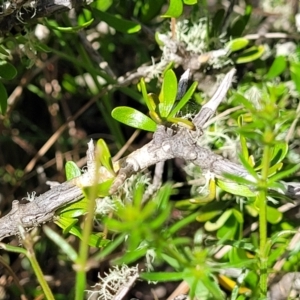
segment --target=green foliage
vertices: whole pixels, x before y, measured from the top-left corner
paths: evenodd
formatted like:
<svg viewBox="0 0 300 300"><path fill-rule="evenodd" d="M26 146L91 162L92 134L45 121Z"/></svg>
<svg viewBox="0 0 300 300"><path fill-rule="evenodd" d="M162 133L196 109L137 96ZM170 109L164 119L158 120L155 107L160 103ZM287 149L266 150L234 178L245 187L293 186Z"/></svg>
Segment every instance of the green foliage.
<svg viewBox="0 0 300 300"><path fill-rule="evenodd" d="M299 244L291 248L290 243L299 223L292 211L285 213L281 207L292 200L281 194L286 188L284 181L298 181L299 174L298 131L300 84L300 71L299 46L284 52L283 40L255 39L253 33L264 21L252 16L252 8L248 5L243 12L228 14L224 8L207 7L204 1L187 0L155 1L148 0L118 1L107 0L94 2L80 11L73 21L65 14L42 21L49 31L47 36L38 39L29 23L23 32L2 38L0 49L0 131L0 171L1 195L10 200L12 191L20 199L46 176L58 175L63 161L68 160L65 167L66 180L70 180L85 173L75 163L85 153L87 136L94 137L105 133L105 140L99 139L96 146L97 167L103 171L92 185L83 188L84 198L57 211L54 220L60 230L44 227L45 237L23 236L25 248L2 244L4 251L22 254L30 263L44 294L50 299L83 299L87 284L87 274L89 266L122 265L144 264L140 279L160 282L185 281L189 287L189 297L203 299L265 299L268 291L268 276L273 273L299 271ZM174 128L174 124L193 130L191 102L202 105L208 101L215 87L211 82L219 79L230 67L236 67L238 72L228 97L220 106L212 124L205 128L199 144L244 166L250 175L246 178L224 174L224 178L216 178L193 165L166 164L162 185L148 200L143 200L151 188L149 174L135 174L112 196L109 191L120 165L114 162L110 150L114 156L126 144L128 152L139 148L145 136L136 142L125 144L132 131L119 123L155 133L158 124ZM75 272L74 292L70 286L63 286L75 296L52 294L41 271L45 267L45 274L70 271ZM182 97L177 100L178 76L189 66L196 81L191 83ZM37 297L41 288L31 280L27 280L28 298ZM145 64L141 69L153 65L149 72L124 74ZM47 254L47 261L58 262L50 271L44 263ZM103 276L100 281L90 272L88 276L90 281L105 283ZM42 173L33 172L36 163L41 164ZM161 33L171 38L171 42L159 38ZM174 54L170 50L177 42L180 46ZM276 269L278 262L284 263L281 270ZM227 274L228 270L235 270L238 274ZM170 21L177 25L169 30ZM295 37L291 31L289 41ZM82 32L86 40L79 38ZM14 94L21 89L23 94ZM35 162L27 165L34 158Z"/></svg>
<svg viewBox="0 0 300 300"><path fill-rule="evenodd" d="M159 95L147 93L145 82L142 78L140 86L144 100L149 110L150 118L142 113L130 107L118 107L113 110L112 113L113 118L129 126L149 131L156 131L156 124L161 124L165 125L172 124L177 124L194 130L193 124L189 120L182 118L175 118L176 114L185 106L192 96L197 86L197 82L194 82L188 90L178 102L178 103L175 102L177 93L177 80L174 71L170 69L166 69L164 76L161 90Z"/></svg>

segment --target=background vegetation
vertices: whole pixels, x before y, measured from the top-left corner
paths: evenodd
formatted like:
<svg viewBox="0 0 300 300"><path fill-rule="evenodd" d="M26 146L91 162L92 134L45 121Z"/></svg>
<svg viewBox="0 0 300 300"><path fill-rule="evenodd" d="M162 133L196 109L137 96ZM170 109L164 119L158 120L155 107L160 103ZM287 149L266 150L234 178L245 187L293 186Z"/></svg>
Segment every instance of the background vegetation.
<svg viewBox="0 0 300 300"><path fill-rule="evenodd" d="M115 159L130 153L152 140L151 125L140 131L126 125L132 112L116 113L115 107L127 106L148 114L144 92L160 94L163 82L171 91L165 70L172 67L178 79L188 67L196 90L179 115L190 118L210 99L224 74L234 67L237 71L233 87L199 142L216 153L241 164L257 179L254 187L244 189L246 182L238 178L230 178L234 184L218 180L195 166L176 159L165 164L161 186L146 204L142 202L145 191L149 191L153 169L134 176L126 182L121 193L112 196L104 195L96 203L93 225L86 242L82 243L82 228L95 197L87 190L85 199L58 212L56 222L35 230L23 239L24 248L19 246L19 238L4 240L11 245L1 251L0 282L0 299L43 299L43 295L49 299L173 299L182 293L196 299L266 299L268 293L271 300L296 299L299 289L293 285L299 266L299 239L297 234L299 203L277 193L287 186L282 182L299 182L299 128L300 62L298 1L252 1L134 0L128 1L98 0L75 11L35 20L35 5L28 5L21 8L32 15L32 22L22 23L22 9L16 12L20 23L8 34L1 38L0 59L0 208L3 215L10 210L13 199L32 198L33 190L39 195L48 189L46 180L62 182L66 180L65 162L73 161L82 169L86 162L85 154L89 139L95 139L109 158L104 140ZM82 172L71 162L67 167L67 179ZM283 284L283 296L279 295L277 282L286 273L289 284ZM126 289L127 296L115 296ZM123 288L133 278L134 285ZM139 270L140 280L135 280Z"/></svg>

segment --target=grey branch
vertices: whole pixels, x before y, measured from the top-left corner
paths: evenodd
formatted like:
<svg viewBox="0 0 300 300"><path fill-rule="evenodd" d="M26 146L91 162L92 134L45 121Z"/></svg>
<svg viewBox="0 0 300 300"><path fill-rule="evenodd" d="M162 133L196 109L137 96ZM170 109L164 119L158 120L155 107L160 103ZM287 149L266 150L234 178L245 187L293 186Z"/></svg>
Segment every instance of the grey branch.
<svg viewBox="0 0 300 300"><path fill-rule="evenodd" d="M216 92L211 101L206 104L195 117L194 122L197 129L195 132L179 126L172 126L171 128L160 125L154 134L152 141L142 147L114 164L114 169L119 171L110 190L111 194L115 193L131 175L140 172L153 165L175 158L181 158L215 174L218 177L222 177L226 173L242 177L248 179L249 181L253 180L244 167L228 160L203 147L197 143L197 139L203 132L202 128L214 113L221 102L224 98L229 88L235 72L235 70L231 70L224 78L219 88ZM93 142L88 142L87 161L88 171L82 175L54 187L45 193L25 204L21 204L15 199L12 204L12 210L6 215L0 219L0 240L8 236L17 235L19 231L20 226L28 230L32 228L53 220L55 213L58 209L83 198L82 187L94 185L96 177L99 183L108 179L111 174L102 166L97 174L95 159ZM300 192L299 186L286 184L286 189L283 193L293 198L299 198Z"/></svg>

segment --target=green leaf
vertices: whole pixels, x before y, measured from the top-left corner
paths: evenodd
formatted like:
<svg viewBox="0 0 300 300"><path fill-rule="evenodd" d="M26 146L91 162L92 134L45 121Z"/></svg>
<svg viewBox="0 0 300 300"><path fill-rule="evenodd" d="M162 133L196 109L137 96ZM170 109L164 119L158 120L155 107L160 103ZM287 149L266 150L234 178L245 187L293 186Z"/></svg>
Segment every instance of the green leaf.
<svg viewBox="0 0 300 300"><path fill-rule="evenodd" d="M28 253L26 249L19 247L14 246L0 242L0 249L3 249L10 252L25 254L23 255L27 256L28 254Z"/></svg>
<svg viewBox="0 0 300 300"><path fill-rule="evenodd" d="M249 160L249 154L246 138L242 135L240 133L240 141L242 152L242 156L243 156L245 160ZM243 115L240 115L238 118L238 125L241 129L243 126Z"/></svg>
<svg viewBox="0 0 300 300"><path fill-rule="evenodd" d="M154 5L153 0L144 0L140 12L141 10L141 16L140 20L142 24L147 23L160 14L162 7L166 3L165 0L156 0Z"/></svg>
<svg viewBox="0 0 300 300"><path fill-rule="evenodd" d="M232 213L231 215L221 227L217 230L217 235L216 233L217 238L222 239L233 239L235 235L238 228L238 223L235 217L234 217Z"/></svg>
<svg viewBox="0 0 300 300"><path fill-rule="evenodd" d="M177 124L182 127L187 128L190 130L194 130L195 128L194 124L190 121L186 119L180 118L175 118L169 117L168 116L167 121L171 123Z"/></svg>
<svg viewBox="0 0 300 300"><path fill-rule="evenodd" d="M65 254L69 257L72 262L76 262L78 258L78 254L76 252L71 246L68 242L55 232L47 226L44 226L43 229L48 238L50 238Z"/></svg>
<svg viewBox="0 0 300 300"><path fill-rule="evenodd" d="M286 58L283 56L277 56L273 62L266 76L266 77L268 80L273 79L278 76L284 72L287 66Z"/></svg>
<svg viewBox="0 0 300 300"><path fill-rule="evenodd" d="M97 1L93 1L93 2L90 6L97 9L102 11L106 11L113 3L113 0L95 0Z"/></svg>
<svg viewBox="0 0 300 300"><path fill-rule="evenodd" d="M10 63L6 61L2 60L1 62L0 60L0 77L4 78L5 79L10 80L14 78L17 74L17 71L15 67Z"/></svg>
<svg viewBox="0 0 300 300"><path fill-rule="evenodd" d="M168 255L164 253L161 254L162 258L166 261L166 263L174 269L177 270L179 270L181 266L181 263L177 260L179 259L175 259L175 258Z"/></svg>
<svg viewBox="0 0 300 300"><path fill-rule="evenodd" d="M185 94L180 100L176 106L172 110L169 115L171 117L175 117L175 116L185 105L191 98L198 85L198 82L193 82L193 83Z"/></svg>
<svg viewBox="0 0 300 300"><path fill-rule="evenodd" d="M170 0L170 3L168 8L165 14L164 14L160 17L170 17L177 18L182 15L183 9L183 4L182 0Z"/></svg>
<svg viewBox="0 0 300 300"><path fill-rule="evenodd" d="M183 0L184 4L188 5L192 5L197 4L198 0Z"/></svg>
<svg viewBox="0 0 300 300"><path fill-rule="evenodd" d="M218 229L223 226L228 219L229 219L232 214L232 210L230 209L226 211L218 218L219 219L215 222L207 221L204 226L204 228L208 231L214 231Z"/></svg>
<svg viewBox="0 0 300 300"><path fill-rule="evenodd" d="M280 222L282 218L282 213L278 211L278 209L273 207L267 206L267 221L272 224L276 224Z"/></svg>
<svg viewBox="0 0 300 300"><path fill-rule="evenodd" d="M233 182L228 182L218 179L216 179L216 185L226 192L236 195L246 197L254 197L257 195L248 188L250 187Z"/></svg>
<svg viewBox="0 0 300 300"><path fill-rule="evenodd" d="M0 54L4 55L5 56L9 56L9 54L1 45L0 48Z"/></svg>
<svg viewBox="0 0 300 300"><path fill-rule="evenodd" d="M269 183L270 183L281 180L282 179L289 176L299 170L300 166L299 164L297 165L296 165L286 170L284 170L276 174L270 178L269 179Z"/></svg>
<svg viewBox="0 0 300 300"><path fill-rule="evenodd" d="M276 164L282 161L286 156L288 152L288 144L285 142L277 142L274 147L273 150L271 162L271 165Z"/></svg>
<svg viewBox="0 0 300 300"><path fill-rule="evenodd" d="M97 153L99 154L99 158L102 166L103 166L114 175L115 173L113 167L111 156L109 149L107 145L103 139L99 139L97 142Z"/></svg>
<svg viewBox="0 0 300 300"><path fill-rule="evenodd" d="M291 65L290 67L291 77L294 83L299 94L300 94L300 63L290 63Z"/></svg>
<svg viewBox="0 0 300 300"><path fill-rule="evenodd" d="M264 46L260 45L261 46L254 46L250 48L249 48L239 55L240 56L236 59L236 63L239 64L251 62L255 60L260 58L264 52L265 51Z"/></svg>
<svg viewBox="0 0 300 300"><path fill-rule="evenodd" d="M60 216L75 217L79 216L83 214L87 211L88 204L88 200L85 196L84 198L80 200L63 207L57 211L57 214ZM68 214L69 210L71 212ZM74 212L77 211L77 213Z"/></svg>
<svg viewBox="0 0 300 300"><path fill-rule="evenodd" d="M8 97L6 89L1 81L0 82L0 111L2 115L5 115L7 108L7 101Z"/></svg>
<svg viewBox="0 0 300 300"><path fill-rule="evenodd" d="M71 27L65 27L55 26L51 25L51 22L47 21L46 17L44 20L44 21L48 28L49 28L63 32L77 33L78 31L83 29L91 25L94 20L95 19L92 19L80 25L75 26Z"/></svg>
<svg viewBox="0 0 300 300"><path fill-rule="evenodd" d="M118 121L129 126L140 129L154 132L156 129L156 123L151 119L142 113L137 110L133 108L124 106L122 106L115 108L112 112L112 117Z"/></svg>
<svg viewBox="0 0 300 300"><path fill-rule="evenodd" d="M114 180L114 178L111 178L101 183L97 184L97 196L100 197L105 197L109 195L109 190ZM83 190L87 198L91 198L89 196L94 194L94 191L95 187L93 186L89 187L84 187Z"/></svg>
<svg viewBox="0 0 300 300"><path fill-rule="evenodd" d="M148 94L146 86L144 79L145 78L141 78L140 82L139 83L139 88L140 88L142 92L143 98L150 112L151 111L155 111L156 106L157 104L155 98L156 100L157 96L153 94L154 95Z"/></svg>
<svg viewBox="0 0 300 300"><path fill-rule="evenodd" d="M93 10L93 15L100 19L102 21L106 22L108 25L121 32L130 34L138 32L141 30L141 25L135 22L123 19L120 17L115 16L111 14L104 12L96 8L94 9Z"/></svg>
<svg viewBox="0 0 300 300"><path fill-rule="evenodd" d="M65 165L66 179L69 180L70 180L81 175L81 171L79 167L72 161L67 161Z"/></svg>
<svg viewBox="0 0 300 300"><path fill-rule="evenodd" d="M169 69L165 74L162 85L161 92L159 96L160 103L158 107L159 109L159 115L164 118L166 118L169 114L172 109L173 106L176 98L177 90L177 79L175 74L173 70Z"/></svg>
<svg viewBox="0 0 300 300"><path fill-rule="evenodd" d="M242 34L246 27L249 21L251 15L252 9L252 7L248 5L247 4L244 15L242 16L237 17L232 23L231 27L229 29L228 35L230 36L239 38Z"/></svg>
<svg viewBox="0 0 300 300"><path fill-rule="evenodd" d="M59 219L58 219L54 221L55 223L56 224L63 229L63 234L68 234L71 229L78 221L78 219L75 219L71 217L65 216L60 216Z"/></svg>
<svg viewBox="0 0 300 300"><path fill-rule="evenodd" d="M245 38L236 38L227 43L226 48L227 49L231 52L235 52L240 50L244 48L249 44L249 40Z"/></svg>
<svg viewBox="0 0 300 300"><path fill-rule="evenodd" d="M164 282L171 281L178 281L182 280L183 276L183 273L181 272L153 272L149 273L141 273L139 277L145 280L152 281Z"/></svg>

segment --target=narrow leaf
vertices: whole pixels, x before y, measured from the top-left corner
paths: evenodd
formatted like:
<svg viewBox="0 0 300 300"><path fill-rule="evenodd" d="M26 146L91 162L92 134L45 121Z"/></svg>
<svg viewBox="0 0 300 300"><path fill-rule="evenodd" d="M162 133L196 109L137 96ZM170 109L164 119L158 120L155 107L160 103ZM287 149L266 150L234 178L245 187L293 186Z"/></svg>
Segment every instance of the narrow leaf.
<svg viewBox="0 0 300 300"><path fill-rule="evenodd" d="M151 99L150 98L147 91L146 85L144 79L145 78L141 78L140 82L139 83L139 88L140 88L142 92L143 98L149 110L150 111L154 111L156 107L154 99L155 98Z"/></svg>
<svg viewBox="0 0 300 300"><path fill-rule="evenodd" d="M75 250L71 247L69 243L59 235L47 226L44 226L44 231L47 236L70 258L72 262L76 262L78 256Z"/></svg>
<svg viewBox="0 0 300 300"><path fill-rule="evenodd" d="M113 174L115 174L113 167L111 156L109 149L107 145L103 139L99 139L97 142L97 153L99 154L99 158L102 166L103 166L109 171Z"/></svg>
<svg viewBox="0 0 300 300"><path fill-rule="evenodd" d="M0 113L3 115L5 115L7 108L7 101L8 97L6 89L0 80Z"/></svg>
<svg viewBox="0 0 300 300"><path fill-rule="evenodd" d="M161 117L166 118L169 114L172 109L174 103L176 98L177 90L177 79L175 74L173 70L169 69L165 74L163 81L161 92L159 96L159 99L161 103L159 105L159 113Z"/></svg>
<svg viewBox="0 0 300 300"><path fill-rule="evenodd" d="M168 8L165 14L160 17L170 17L177 18L182 15L183 9L183 5L182 0L170 0L170 3Z"/></svg>
<svg viewBox="0 0 300 300"><path fill-rule="evenodd" d="M97 9L93 9L93 15L94 15L102 21L106 22L108 25L121 32L130 34L138 32L141 30L141 25L135 22L127 20L121 18Z"/></svg>
<svg viewBox="0 0 300 300"><path fill-rule="evenodd" d="M273 79L278 76L284 72L287 66L286 58L283 56L277 56L273 62L266 76L267 79Z"/></svg>
<svg viewBox="0 0 300 300"><path fill-rule="evenodd" d="M154 281L162 282L171 281L177 281L182 280L183 276L183 273L181 272L152 272L150 273L142 273L140 274L140 278L147 280Z"/></svg>
<svg viewBox="0 0 300 300"><path fill-rule="evenodd" d="M5 79L10 80L14 78L17 74L17 71L15 67L10 63L6 61L2 60L1 62L0 60L0 77L4 78Z"/></svg>
<svg viewBox="0 0 300 300"><path fill-rule="evenodd" d="M48 27L52 29L57 30L62 32L66 32L75 33L91 25L94 20L95 19L92 19L80 25L75 26L71 27L66 27L54 26L49 23L45 18L45 22L47 26Z"/></svg>
<svg viewBox="0 0 300 300"><path fill-rule="evenodd" d="M147 116L133 108L124 106L122 106L115 108L112 112L112 117L118 121L129 126L140 129L154 132L156 129L156 123L151 119Z"/></svg>
<svg viewBox="0 0 300 300"><path fill-rule="evenodd" d="M264 52L265 51L264 46L260 45L261 46L254 46L246 50L237 58L236 63L239 64L251 62L255 60L260 58Z"/></svg>
<svg viewBox="0 0 300 300"><path fill-rule="evenodd" d="M256 195L255 193L250 190L247 186L239 184L232 182L228 182L218 179L216 179L216 184L223 190L229 193L240 196L247 197L255 197Z"/></svg>
<svg viewBox="0 0 300 300"><path fill-rule="evenodd" d="M231 52L235 52L240 50L244 48L249 44L249 40L245 38L238 38L231 40L228 44L227 42L226 49L227 49Z"/></svg>
<svg viewBox="0 0 300 300"><path fill-rule="evenodd" d="M79 167L77 166L75 162L71 161L67 161L65 166L66 178L68 180L70 180L81 175L81 171Z"/></svg>
<svg viewBox="0 0 300 300"><path fill-rule="evenodd" d="M176 105L174 109L173 108L169 115L170 117L174 117L185 105L191 98L198 85L198 82L193 82L193 83L185 94L180 100L178 104Z"/></svg>

